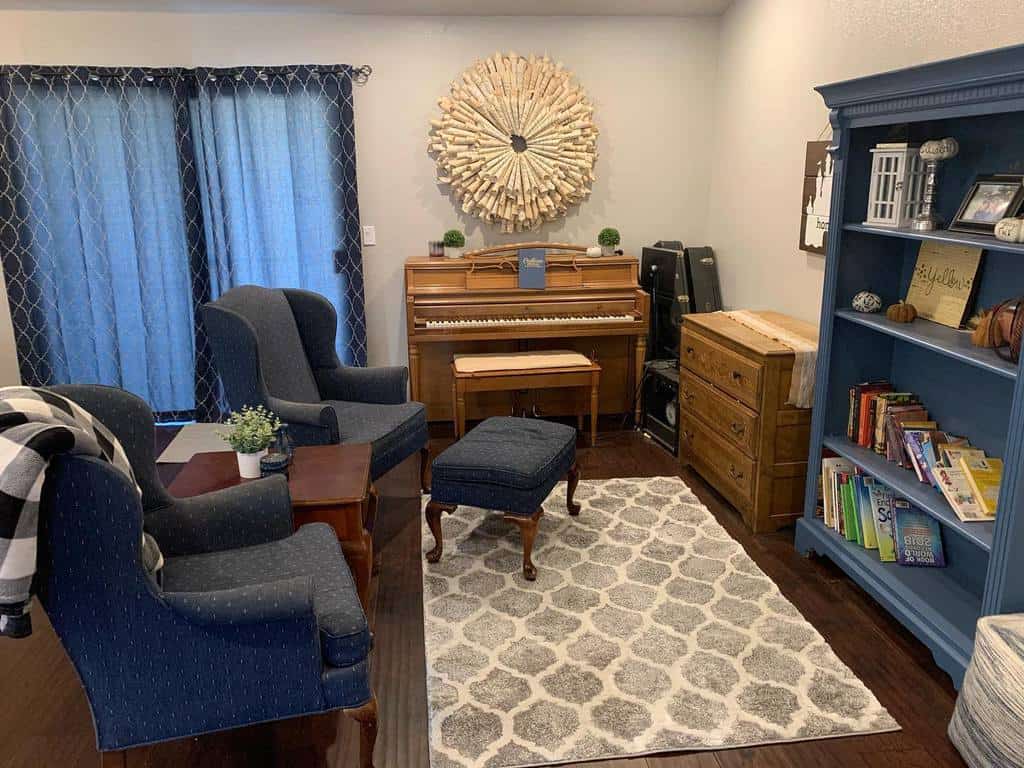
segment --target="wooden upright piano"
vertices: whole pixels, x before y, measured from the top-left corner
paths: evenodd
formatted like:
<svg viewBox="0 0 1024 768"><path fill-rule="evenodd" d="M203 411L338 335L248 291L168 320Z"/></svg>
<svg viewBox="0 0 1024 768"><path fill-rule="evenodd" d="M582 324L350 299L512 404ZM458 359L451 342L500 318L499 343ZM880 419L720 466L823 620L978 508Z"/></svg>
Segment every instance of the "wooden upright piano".
<svg viewBox="0 0 1024 768"><path fill-rule="evenodd" d="M453 417L451 362L454 354L562 349L576 350L596 360L602 367L599 409L601 413L632 413L639 419L637 384L641 380L648 332L649 296L638 286L638 260L632 256L586 257L584 246L544 243L524 243L470 252L460 259L410 257L405 266L407 328L412 397L426 405L429 420L449 420ZM479 393L467 407L467 418L476 419L511 413L513 394L518 408L546 415L569 415L579 412L571 391L565 389L522 393ZM546 288L539 291L518 289L518 248L547 248Z"/></svg>

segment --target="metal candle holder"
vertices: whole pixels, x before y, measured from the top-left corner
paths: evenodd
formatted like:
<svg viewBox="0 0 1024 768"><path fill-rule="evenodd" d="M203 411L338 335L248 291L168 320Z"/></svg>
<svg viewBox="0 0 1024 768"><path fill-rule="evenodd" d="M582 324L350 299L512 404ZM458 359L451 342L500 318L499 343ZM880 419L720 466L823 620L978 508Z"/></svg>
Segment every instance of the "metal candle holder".
<svg viewBox="0 0 1024 768"><path fill-rule="evenodd" d="M939 140L931 140L924 143L921 147L919 153L921 158L925 163L925 187L921 211L912 221L911 228L917 231L932 231L942 228L942 219L936 214L934 207L935 191L939 166L942 161L948 160L956 156L959 150L958 142L952 136Z"/></svg>

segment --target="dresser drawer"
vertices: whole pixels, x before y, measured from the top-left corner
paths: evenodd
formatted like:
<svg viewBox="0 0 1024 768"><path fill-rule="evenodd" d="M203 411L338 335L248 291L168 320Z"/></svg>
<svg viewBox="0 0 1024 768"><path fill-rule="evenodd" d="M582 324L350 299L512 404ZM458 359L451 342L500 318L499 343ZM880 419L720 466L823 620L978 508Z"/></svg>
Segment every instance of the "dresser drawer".
<svg viewBox="0 0 1024 768"><path fill-rule="evenodd" d="M759 410L762 379L762 365L739 355L686 328L682 337L682 365L715 386L756 410Z"/></svg>
<svg viewBox="0 0 1024 768"><path fill-rule="evenodd" d="M684 369L681 376L679 389L681 412L698 416L751 458L757 458L758 414L735 400L722 394L693 373Z"/></svg>
<svg viewBox="0 0 1024 768"><path fill-rule="evenodd" d="M713 486L738 507L745 507L753 502L756 482L756 463L689 413L682 413L680 421L680 445L684 458L704 474L719 480Z"/></svg>

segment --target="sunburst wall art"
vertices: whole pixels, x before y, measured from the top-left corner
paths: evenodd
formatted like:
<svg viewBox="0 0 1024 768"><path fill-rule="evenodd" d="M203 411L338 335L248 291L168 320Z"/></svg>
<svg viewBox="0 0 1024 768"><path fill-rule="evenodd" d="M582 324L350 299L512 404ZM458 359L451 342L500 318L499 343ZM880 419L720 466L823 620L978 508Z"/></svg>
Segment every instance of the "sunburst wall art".
<svg viewBox="0 0 1024 768"><path fill-rule="evenodd" d="M436 156L439 181L450 185L465 212L499 225L504 232L531 230L546 222L564 216L570 206L580 203L592 190L598 131L593 120L593 106L571 73L549 58L498 52L486 60L478 61L450 85L450 94L440 99L441 117L433 120L428 149Z"/></svg>

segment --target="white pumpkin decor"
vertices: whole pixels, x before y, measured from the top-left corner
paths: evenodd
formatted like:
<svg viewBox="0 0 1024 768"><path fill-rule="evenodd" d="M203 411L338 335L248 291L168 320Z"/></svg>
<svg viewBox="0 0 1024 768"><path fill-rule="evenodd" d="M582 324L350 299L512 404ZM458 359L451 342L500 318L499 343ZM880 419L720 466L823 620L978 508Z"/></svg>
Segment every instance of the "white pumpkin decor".
<svg viewBox="0 0 1024 768"><path fill-rule="evenodd" d="M881 309L882 303L881 298L876 294L865 290L857 293L852 300L852 307L855 311L863 313L873 313L877 312Z"/></svg>
<svg viewBox="0 0 1024 768"><path fill-rule="evenodd" d="M503 233L536 229L540 224L565 215L569 207L582 201L590 192L594 177L597 129L593 121L593 107L571 73L548 58L498 53L473 65L450 85L450 94L440 99L441 117L431 121L430 152L436 155L438 181L449 184L465 212L501 226Z"/></svg>
<svg viewBox="0 0 1024 768"><path fill-rule="evenodd" d="M995 225L994 232L994 236L999 240L1014 243L1020 243L1024 242L1024 219L1016 218L1004 218Z"/></svg>

